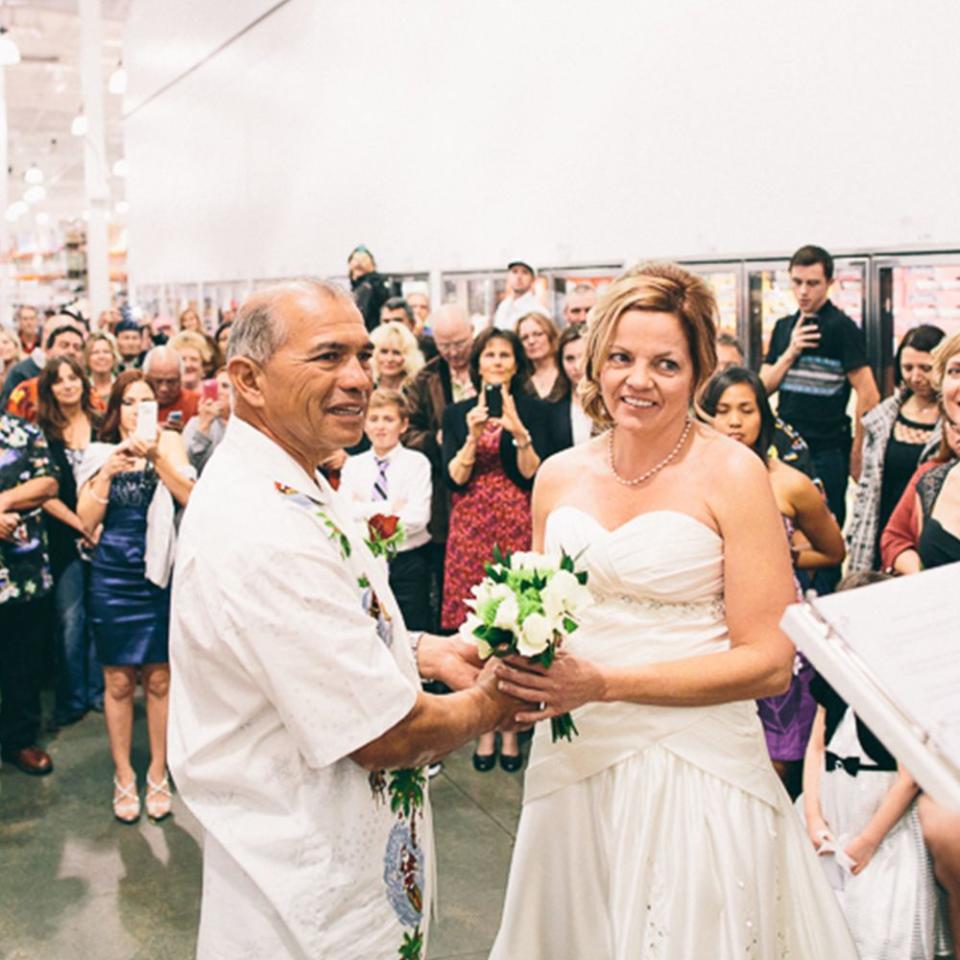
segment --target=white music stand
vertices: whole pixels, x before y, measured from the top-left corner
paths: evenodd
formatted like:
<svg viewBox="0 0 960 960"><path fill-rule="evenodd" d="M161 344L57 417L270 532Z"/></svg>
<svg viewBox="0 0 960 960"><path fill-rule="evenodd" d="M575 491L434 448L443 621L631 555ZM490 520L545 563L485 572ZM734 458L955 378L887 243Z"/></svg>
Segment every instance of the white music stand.
<svg viewBox="0 0 960 960"><path fill-rule="evenodd" d="M806 657L935 801L947 808L960 813L960 564L955 564L790 606L780 625Z"/></svg>

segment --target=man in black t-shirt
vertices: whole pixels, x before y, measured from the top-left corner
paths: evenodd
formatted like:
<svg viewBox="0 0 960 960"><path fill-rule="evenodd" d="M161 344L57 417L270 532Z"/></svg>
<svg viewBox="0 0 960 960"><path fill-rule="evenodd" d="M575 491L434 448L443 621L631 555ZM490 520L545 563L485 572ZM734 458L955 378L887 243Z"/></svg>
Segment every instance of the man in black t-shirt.
<svg viewBox="0 0 960 960"><path fill-rule="evenodd" d="M859 476L861 417L881 400L867 359L863 334L854 322L829 301L829 289L833 279L833 259L825 249L806 245L793 254L790 264L790 276L799 311L777 321L760 374L769 394L779 391L778 415L793 425L808 443L817 472L823 482L830 507L842 528L845 516L845 500L848 476ZM853 434L847 411L851 388L856 392L856 418Z"/></svg>

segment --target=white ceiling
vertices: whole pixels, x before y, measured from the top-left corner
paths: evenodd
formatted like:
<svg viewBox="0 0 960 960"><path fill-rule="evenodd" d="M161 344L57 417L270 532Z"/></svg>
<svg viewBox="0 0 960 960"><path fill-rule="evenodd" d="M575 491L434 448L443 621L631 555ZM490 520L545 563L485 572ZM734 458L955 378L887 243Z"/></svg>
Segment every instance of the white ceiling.
<svg viewBox="0 0 960 960"><path fill-rule="evenodd" d="M80 23L77 0L0 0L0 25L6 26L21 51L21 63L5 69L8 119L8 162L12 170L8 189L9 203L21 197L25 186L22 175L33 162L43 169L48 198L33 209L46 211L55 219L80 216L84 209L83 140L70 134L70 125L82 102L79 67ZM104 45L102 55L108 170L122 154L122 96L108 94L105 84L121 58L123 28L131 0L101 0ZM111 196L115 201L124 197L124 181L110 177ZM20 230L26 217L13 229Z"/></svg>

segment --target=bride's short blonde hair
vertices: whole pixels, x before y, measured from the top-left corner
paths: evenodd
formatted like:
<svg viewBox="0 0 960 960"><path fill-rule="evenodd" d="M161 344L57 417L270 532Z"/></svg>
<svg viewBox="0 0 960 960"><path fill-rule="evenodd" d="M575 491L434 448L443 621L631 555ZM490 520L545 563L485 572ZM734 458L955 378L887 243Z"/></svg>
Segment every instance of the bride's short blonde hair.
<svg viewBox="0 0 960 960"><path fill-rule="evenodd" d="M708 285L698 276L673 263L645 263L631 269L622 275L601 294L589 317L584 372L579 388L583 409L601 427L610 427L613 422L603 400L599 380L619 320L626 311L635 310L673 314L677 317L685 334L694 369L694 381L691 392L691 400L712 374L716 366L716 301Z"/></svg>

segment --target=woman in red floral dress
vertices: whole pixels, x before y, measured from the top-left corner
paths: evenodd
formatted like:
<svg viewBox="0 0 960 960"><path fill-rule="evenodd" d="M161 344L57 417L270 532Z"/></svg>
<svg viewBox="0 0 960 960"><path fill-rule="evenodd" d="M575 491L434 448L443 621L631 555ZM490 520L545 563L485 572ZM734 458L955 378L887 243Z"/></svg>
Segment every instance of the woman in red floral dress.
<svg viewBox="0 0 960 960"><path fill-rule="evenodd" d="M470 372L479 396L446 407L442 427L445 476L453 492L445 565L442 617L442 628L456 631L466 617L465 601L482 577L495 545L504 553L531 549L530 493L539 464L555 450L550 405L521 392L530 370L518 338L512 332L491 328L478 335L471 351ZM479 738L473 764L479 771L491 770L495 762L495 739L492 733ZM521 765L515 734L502 734L500 765L507 771L517 771ZM501 398L502 415L494 417L498 391Z"/></svg>

